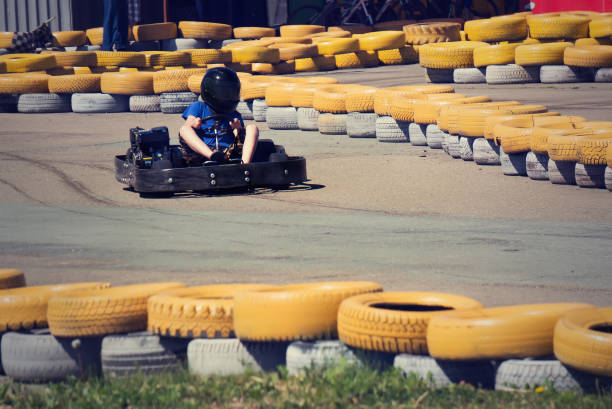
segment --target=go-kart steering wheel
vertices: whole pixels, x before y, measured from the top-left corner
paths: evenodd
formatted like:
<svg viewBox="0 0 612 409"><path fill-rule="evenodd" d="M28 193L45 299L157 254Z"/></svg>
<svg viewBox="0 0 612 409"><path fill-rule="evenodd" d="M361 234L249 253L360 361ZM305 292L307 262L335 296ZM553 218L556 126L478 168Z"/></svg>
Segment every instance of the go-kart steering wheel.
<svg viewBox="0 0 612 409"><path fill-rule="evenodd" d="M225 119L231 122L234 118L231 117L231 116L224 114L213 114L202 119L202 123L204 123L209 120L223 120Z"/></svg>

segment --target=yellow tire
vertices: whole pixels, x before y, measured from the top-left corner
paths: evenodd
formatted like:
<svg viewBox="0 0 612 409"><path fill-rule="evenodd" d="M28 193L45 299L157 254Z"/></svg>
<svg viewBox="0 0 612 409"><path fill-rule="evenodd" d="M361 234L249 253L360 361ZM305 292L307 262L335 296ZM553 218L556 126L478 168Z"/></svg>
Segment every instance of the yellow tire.
<svg viewBox="0 0 612 409"><path fill-rule="evenodd" d="M420 64L427 68L440 68L444 69L467 68L474 66L473 53L476 48L489 46L485 42L466 41L464 42L438 43L426 44L419 47L419 56Z"/></svg>
<svg viewBox="0 0 612 409"><path fill-rule="evenodd" d="M265 93L265 97L266 105L271 106L282 107L291 106L292 94L295 89L300 84L296 83L276 82L268 86Z"/></svg>
<svg viewBox="0 0 612 409"><path fill-rule="evenodd" d="M275 36L275 31L273 28L263 27L237 27L233 28L233 38L242 39L258 39L264 37L271 37Z"/></svg>
<svg viewBox="0 0 612 409"><path fill-rule="evenodd" d="M483 307L480 302L463 296L439 293L409 292L384 292L361 295L349 298L341 303L338 313L338 335L340 340L350 346L368 350L395 353L428 354L426 339L427 328L429 320L450 310L477 310Z"/></svg>
<svg viewBox="0 0 612 409"><path fill-rule="evenodd" d="M501 142L501 146L505 153L514 153L527 152L530 150L531 138L534 127L534 123L533 118L520 118L506 121L497 124L494 128L493 132L496 140Z"/></svg>
<svg viewBox="0 0 612 409"><path fill-rule="evenodd" d="M407 96L396 96L392 98L389 105L390 109L386 111L380 107L380 103L378 104L379 112L387 112L395 119L400 121L409 122L414 122L414 116L415 104L425 100L419 98L425 98L425 95L423 95L418 98Z"/></svg>
<svg viewBox="0 0 612 409"><path fill-rule="evenodd" d="M317 41L325 39L338 38L350 38L352 37L352 33L348 31L326 31L328 32L324 32L312 34L307 36L307 37L312 39L313 43Z"/></svg>
<svg viewBox="0 0 612 409"><path fill-rule="evenodd" d="M24 274L20 271L16 269L0 269L0 290L10 289L12 288L23 287L26 285L25 278Z"/></svg>
<svg viewBox="0 0 612 409"><path fill-rule="evenodd" d="M313 108L319 112L336 114L347 113L346 104L346 96L349 90L334 87L321 90L316 93L313 98Z"/></svg>
<svg viewBox="0 0 612 409"><path fill-rule="evenodd" d="M580 138L593 134L593 130L568 130L564 133L560 134L549 134L548 139L548 152L549 158L555 161L574 162L578 162L578 153L577 144Z"/></svg>
<svg viewBox="0 0 612 409"><path fill-rule="evenodd" d="M592 45L612 45L612 37L606 37L604 38L584 38L578 39L574 42L575 47L580 47Z"/></svg>
<svg viewBox="0 0 612 409"><path fill-rule="evenodd" d="M142 42L177 38L177 27L175 23L169 22L165 23L159 23L138 25L133 26L132 30L135 41Z"/></svg>
<svg viewBox="0 0 612 409"><path fill-rule="evenodd" d="M312 44L312 39L308 37L263 37L262 39L258 40L261 46L269 46L273 44L291 43L296 44L294 43L303 44ZM239 42L235 44L240 44Z"/></svg>
<svg viewBox="0 0 612 409"><path fill-rule="evenodd" d="M0 333L8 331L17 331L23 329L30 329L38 327L42 328L47 327L47 307L49 299L62 294L62 293L80 290L96 289L109 287L110 283L104 283L94 282L92 283L83 283L26 287L16 288L5 290L0 290Z"/></svg>
<svg viewBox="0 0 612 409"><path fill-rule="evenodd" d="M53 45L58 47L79 46L83 45L87 43L87 39L85 31L59 31L52 33L53 39Z"/></svg>
<svg viewBox="0 0 612 409"><path fill-rule="evenodd" d="M491 140L495 140L494 131L494 127L499 123L510 120L514 119L529 118L533 118L535 122L535 120L541 117L558 117L561 113L552 111L550 112L545 112L533 114L517 114L495 115L486 117L484 123L484 133L483 135L485 139Z"/></svg>
<svg viewBox="0 0 612 409"><path fill-rule="evenodd" d="M153 73L153 90L156 95L165 92L173 92L188 91L187 79L191 76L197 74L202 74L206 72L206 68L196 68L192 69L166 70Z"/></svg>
<svg viewBox="0 0 612 409"><path fill-rule="evenodd" d="M12 45L12 41L14 36L14 32L0 32L0 48L10 48Z"/></svg>
<svg viewBox="0 0 612 409"><path fill-rule="evenodd" d="M564 63L567 65L585 67L612 67L612 46L584 46L582 47L569 47L565 49L564 58Z"/></svg>
<svg viewBox="0 0 612 409"><path fill-rule="evenodd" d="M244 340L255 341L281 341L335 338L337 333L337 326L338 308L341 302L347 298L359 294L382 291L382 287L378 283L368 282L352 282L324 282L288 285L277 289L236 293L234 297L234 328L237 337Z"/></svg>
<svg viewBox="0 0 612 409"><path fill-rule="evenodd" d="M169 282L167 283L158 283L131 285L127 286L79 291L75 291L55 296L49 300L47 316L50 330L53 335L66 337L95 336L146 330L147 324L147 304L149 297L162 292L186 286L181 283Z"/></svg>
<svg viewBox="0 0 612 409"><path fill-rule="evenodd" d="M505 41L520 40L527 37L527 23L525 18L517 16L501 16L487 19L475 20L465 22L464 30L468 38L472 41L494 42Z"/></svg>
<svg viewBox="0 0 612 409"><path fill-rule="evenodd" d="M374 98L378 88L370 87L372 88L361 89L347 92L345 99L346 109L347 112L374 112Z"/></svg>
<svg viewBox="0 0 612 409"><path fill-rule="evenodd" d="M148 301L148 331L164 336L188 338L226 338L235 337L233 323L234 294L238 292L274 289L276 286L256 284L231 284L227 285L214 285L174 289L150 297Z"/></svg>
<svg viewBox="0 0 612 409"><path fill-rule="evenodd" d="M612 129L608 129L607 131L600 131L590 136L585 136L579 139L577 143L577 152L578 162L587 165L607 165L607 154L608 146L612 145Z"/></svg>
<svg viewBox="0 0 612 409"><path fill-rule="evenodd" d="M385 88L377 90L374 97L374 112L381 116L387 116L392 115L392 102L397 98L402 97L412 99L425 99L427 98L425 94L448 93L454 92L453 88L449 86L443 86L433 85L429 86L405 86ZM413 109L413 105L409 105L410 109Z"/></svg>
<svg viewBox="0 0 612 409"><path fill-rule="evenodd" d="M285 25L280 27L280 37L303 37L312 34L316 33L325 32L325 27L317 25Z"/></svg>
<svg viewBox="0 0 612 409"><path fill-rule="evenodd" d="M178 25L178 30L182 37L187 38L195 38L213 40L224 40L232 37L232 28L230 25L224 24L205 22L193 21L180 21Z"/></svg>
<svg viewBox="0 0 612 409"><path fill-rule="evenodd" d="M520 45L516 47L515 56L515 60L516 64L524 66L539 65L562 65L564 62L564 53L566 48L574 46L569 42L553 42L551 43L546 43L527 45Z"/></svg>
<svg viewBox="0 0 612 409"><path fill-rule="evenodd" d="M555 325L561 316L569 311L593 307L592 305L577 303L559 303L555 304L542 304L520 305L464 311L454 311L431 319L427 331L427 345L431 356L437 359L452 360L479 360L525 358L545 356L553 354L553 337Z"/></svg>
<svg viewBox="0 0 612 409"><path fill-rule="evenodd" d="M357 51L355 52L345 53L341 54L337 54L333 56L335 60L335 65L337 69L342 69L359 68L376 66L378 63L378 58L375 52L367 51Z"/></svg>
<svg viewBox="0 0 612 409"><path fill-rule="evenodd" d="M194 74L196 75L191 75L188 79L187 84L190 91L195 93L200 94L201 90L201 83L204 76L204 74Z"/></svg>
<svg viewBox="0 0 612 409"><path fill-rule="evenodd" d="M239 48L231 49L232 58L232 62L237 63L258 63L256 62L275 64L280 62L280 54L278 49L274 49L263 47L251 46L253 47Z"/></svg>
<svg viewBox="0 0 612 409"><path fill-rule="evenodd" d="M285 61L298 59L305 58L309 58L316 57L318 53L317 45L313 44L282 43L274 44L268 47L270 48L275 48L279 50L279 55L280 59Z"/></svg>
<svg viewBox="0 0 612 409"><path fill-rule="evenodd" d="M54 57L55 63L57 66L62 67L84 66L91 67L97 65L97 56L95 52L79 51L70 52L58 51L43 51L40 55L50 55Z"/></svg>
<svg viewBox="0 0 612 409"><path fill-rule="evenodd" d="M604 376L612 376L612 334L610 330L610 324L612 320L612 308L600 308L571 311L561 317L557 323L554 333L554 354L562 363L586 372Z"/></svg>
<svg viewBox="0 0 612 409"><path fill-rule="evenodd" d="M261 99L265 98L266 88L276 81L274 80L262 80L258 78L255 80L246 82L241 88L241 99L245 100L254 99Z"/></svg>
<svg viewBox="0 0 612 409"><path fill-rule="evenodd" d="M607 166L611 168L612 168L612 144L608 146L607 154L606 159L607 157Z"/></svg>
<svg viewBox="0 0 612 409"><path fill-rule="evenodd" d="M323 71L336 70L336 61L335 56L315 56L317 57L296 59L295 62L295 68L296 72L308 72Z"/></svg>
<svg viewBox="0 0 612 409"><path fill-rule="evenodd" d="M428 95L426 100L417 100L414 104L414 109L413 122L421 124L432 124L436 123L442 106L452 104L464 99L467 97L463 94L450 93L448 94L436 94ZM475 102L484 102L490 100L487 96L483 99L479 98ZM393 108L391 112L393 113Z"/></svg>
<svg viewBox="0 0 612 409"><path fill-rule="evenodd" d="M295 63L292 59L288 61L281 61L275 64L265 63L253 63L251 68L251 72L255 74L276 75L280 75L291 74L295 72Z"/></svg>
<svg viewBox="0 0 612 409"><path fill-rule="evenodd" d="M417 45L430 43L447 42L460 41L461 37L460 33L461 29L461 25L457 23L417 23L415 24L407 25L403 26L403 31L405 35L405 42L409 44L417 44Z"/></svg>
<svg viewBox="0 0 612 409"><path fill-rule="evenodd" d="M191 49L187 50L183 50L183 52L189 53L191 57L191 64L203 64L224 63L228 63L232 61L232 56L231 51L227 50L205 49Z"/></svg>
<svg viewBox="0 0 612 409"><path fill-rule="evenodd" d="M180 51L146 51L141 53L145 55L146 66L151 67L158 67L179 66L183 66L190 65L192 62L190 54L186 52Z"/></svg>
<svg viewBox="0 0 612 409"><path fill-rule="evenodd" d="M102 45L103 43L103 27L94 27L96 28L91 28L86 30L86 36L88 40L91 45Z"/></svg>
<svg viewBox="0 0 612 409"><path fill-rule="evenodd" d="M578 16L534 16L528 17L527 22L529 29L529 37L539 39L574 39L588 37L589 22L589 18Z"/></svg>
<svg viewBox="0 0 612 409"><path fill-rule="evenodd" d="M489 65L498 65L513 64L515 61L515 49L521 44L515 43L510 43L508 44L503 44L493 45L486 47L481 47L474 49L473 55L474 65L476 67L485 67Z"/></svg>
<svg viewBox="0 0 612 409"><path fill-rule="evenodd" d="M405 35L402 31L377 31L375 32L368 33L361 35L358 39L359 49L365 51L374 51L390 49L398 49L406 44Z"/></svg>
<svg viewBox="0 0 612 409"><path fill-rule="evenodd" d="M315 43L319 55L331 55L347 53L357 51L359 48L359 43L357 39L351 38L332 38L328 39L322 39Z"/></svg>
<svg viewBox="0 0 612 409"><path fill-rule="evenodd" d="M290 97L291 106L298 108L303 107L312 108L314 101L314 96L316 92L327 87L327 84L298 84L293 90Z"/></svg>
<svg viewBox="0 0 612 409"><path fill-rule="evenodd" d="M48 92L48 81L49 75L45 74L18 74L12 75L8 74L0 76L0 94L14 94L37 93L43 93Z"/></svg>
<svg viewBox="0 0 612 409"><path fill-rule="evenodd" d="M143 53L133 52L98 51L95 51L97 58L97 66L112 66L135 67L146 67L146 57Z"/></svg>
<svg viewBox="0 0 612 409"><path fill-rule="evenodd" d="M394 65L416 63L418 62L418 55L414 49L411 45L407 45L396 49L380 50L376 52L379 62L385 65Z"/></svg>
<svg viewBox="0 0 612 409"><path fill-rule="evenodd" d="M20 73L50 69L56 66L55 58L51 55L45 54L31 54L26 53L22 54L7 54L0 56L0 61L5 63L6 72L11 73Z"/></svg>
<svg viewBox="0 0 612 409"><path fill-rule="evenodd" d="M580 124L586 122L586 118L577 116L555 116L551 117L534 117L534 128L531 135L530 142L530 150L535 153L540 154L548 154L548 136L555 134L559 134L576 133L572 131L579 130Z"/></svg>
<svg viewBox="0 0 612 409"><path fill-rule="evenodd" d="M605 18L595 19L589 22L589 33L591 37L595 38L608 37L612 37L612 17L603 17Z"/></svg>
<svg viewBox="0 0 612 409"><path fill-rule="evenodd" d="M111 94L134 95L148 95L153 94L154 90L153 83L154 85L154 74L149 72L131 72L127 72L107 73L101 74L100 85L101 92Z"/></svg>
<svg viewBox="0 0 612 409"><path fill-rule="evenodd" d="M97 93L101 91L101 74L79 74L75 75L50 76L48 80L48 88L50 93Z"/></svg>
<svg viewBox="0 0 612 409"><path fill-rule="evenodd" d="M458 124L458 135L477 138L484 137L485 118L490 115L527 114L546 112L547 108L541 105L493 105L488 107L478 108L466 107L466 109L461 111ZM497 128L498 124L494 130L495 135L497 138Z"/></svg>
<svg viewBox="0 0 612 409"><path fill-rule="evenodd" d="M521 104L517 101L499 101L497 102L489 102L469 104L470 105L462 104L458 104L442 107L439 118L438 123L439 128L444 131L453 134L459 134L460 130L460 119L463 115L465 110L470 110L474 108L493 108L498 109L503 106L517 106Z"/></svg>

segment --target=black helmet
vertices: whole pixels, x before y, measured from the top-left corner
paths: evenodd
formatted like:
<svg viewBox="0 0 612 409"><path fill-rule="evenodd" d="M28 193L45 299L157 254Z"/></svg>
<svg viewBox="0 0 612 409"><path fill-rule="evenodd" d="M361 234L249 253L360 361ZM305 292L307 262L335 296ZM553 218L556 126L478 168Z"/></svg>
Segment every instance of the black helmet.
<svg viewBox="0 0 612 409"><path fill-rule="evenodd" d="M223 114L230 114L235 111L237 105L240 99L240 81L236 73L231 69L223 67L217 67L208 70L202 80L201 85L201 97L216 113Z"/></svg>

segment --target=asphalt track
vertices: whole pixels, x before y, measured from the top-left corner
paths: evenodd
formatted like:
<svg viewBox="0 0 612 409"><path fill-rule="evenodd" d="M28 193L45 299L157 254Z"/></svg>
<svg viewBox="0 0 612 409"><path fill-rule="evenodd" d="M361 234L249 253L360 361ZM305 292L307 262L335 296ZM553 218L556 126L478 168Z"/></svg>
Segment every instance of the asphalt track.
<svg viewBox="0 0 612 409"><path fill-rule="evenodd" d="M484 167L451 158L442 152L404 144L390 144L296 131L269 131L262 125L262 137L271 137L291 154L305 155L308 163L309 183L286 191L260 189L212 195L183 194L169 199L146 199L123 189L113 178L112 156L126 150L128 128L137 125L149 127L165 124L176 130L181 122L177 115L127 113L102 115L54 114L24 115L0 113L0 266L21 268L31 284L104 279L116 284L177 279L192 284L263 281L277 283L319 280L376 280L388 290L420 290L453 292L475 297L489 305L559 301L580 301L609 306L612 299L612 193L503 176L499 167ZM543 104L564 114L582 115L591 120L611 120L612 84L573 84L553 86L535 84L527 86L456 86L457 92ZM343 81L383 86L422 83L422 68L410 66L326 73Z"/></svg>

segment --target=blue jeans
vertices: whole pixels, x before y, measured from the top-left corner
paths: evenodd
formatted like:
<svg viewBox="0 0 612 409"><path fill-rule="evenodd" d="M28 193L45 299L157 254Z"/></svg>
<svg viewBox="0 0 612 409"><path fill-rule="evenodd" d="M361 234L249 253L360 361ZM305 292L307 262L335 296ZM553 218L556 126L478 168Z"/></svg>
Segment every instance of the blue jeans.
<svg viewBox="0 0 612 409"><path fill-rule="evenodd" d="M106 51L112 51L113 43L118 51L127 49L128 15L127 4L127 0L104 0L104 23L103 44L102 49Z"/></svg>

